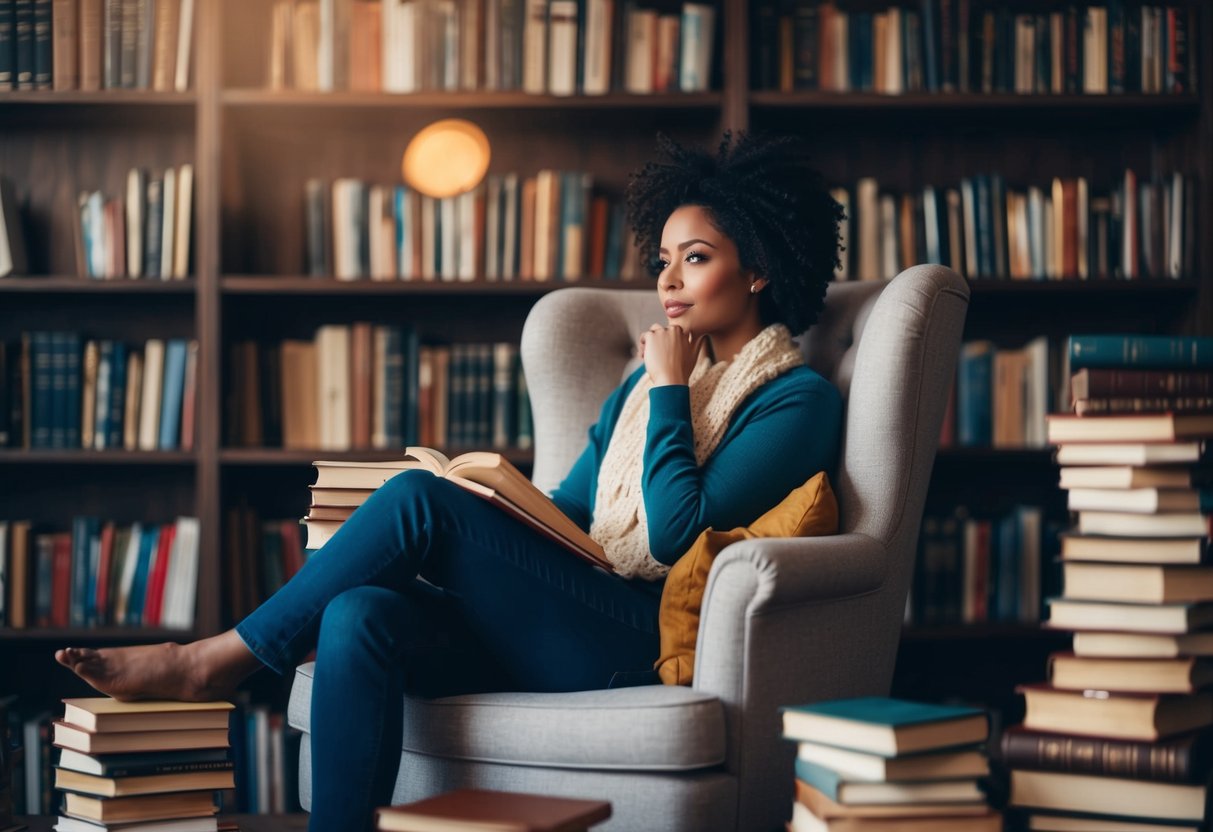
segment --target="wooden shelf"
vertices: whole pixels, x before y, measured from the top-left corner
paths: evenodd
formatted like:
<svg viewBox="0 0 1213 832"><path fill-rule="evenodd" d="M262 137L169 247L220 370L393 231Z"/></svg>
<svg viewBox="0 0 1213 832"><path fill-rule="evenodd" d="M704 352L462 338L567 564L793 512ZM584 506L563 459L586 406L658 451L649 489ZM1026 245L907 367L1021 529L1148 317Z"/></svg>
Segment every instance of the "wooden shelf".
<svg viewBox="0 0 1213 832"><path fill-rule="evenodd" d="M748 102L755 108L782 109L812 109L846 111L904 111L916 113L948 111L1009 111L1014 112L1047 110L1052 114L1082 118L1094 112L1120 114L1131 118L1141 114L1198 114L1201 102L1197 95L1142 94L1092 95L1026 95L1010 93L911 93L895 95L868 92L848 93L813 91L786 92L772 91L751 91Z"/></svg>
<svg viewBox="0 0 1213 832"><path fill-rule="evenodd" d="M278 294L301 295L506 295L539 296L555 290L574 286L620 290L652 290L655 285L645 278L624 281L595 279L539 281L528 280L492 281L481 279L472 281L414 280L372 280L365 278L350 281L302 276L271 276L241 275L222 278L221 284L224 294L241 295L274 295Z"/></svg>
<svg viewBox="0 0 1213 832"><path fill-rule="evenodd" d="M22 450L0 449L0 466L16 464L54 464L77 465L184 466L196 464L197 459L195 453L178 451L136 451L114 450L102 451L78 449L74 450Z"/></svg>
<svg viewBox="0 0 1213 832"><path fill-rule="evenodd" d="M183 641L192 640L195 635L193 631L172 629L110 626L91 628L40 628L34 627L22 629L0 628L0 641L60 641L65 643L132 642L142 642Z"/></svg>
<svg viewBox="0 0 1213 832"><path fill-rule="evenodd" d="M220 451L220 463L232 466L310 466L317 460L358 461L389 461L403 459L403 449L369 449L346 451L311 449L304 450L268 448L250 449L228 448ZM534 455L532 450L507 449L500 451L511 463L517 466L533 464ZM462 453L478 449L466 448L443 449L443 453L452 458Z"/></svg>
<svg viewBox="0 0 1213 832"><path fill-rule="evenodd" d="M54 275L50 276L28 276L0 278L0 293L33 294L88 294L97 293L194 295L196 287L194 279L180 280L120 279L106 280Z"/></svg>
<svg viewBox="0 0 1213 832"><path fill-rule="evenodd" d="M0 93L0 108L10 104L32 105L139 106L192 108L198 100L194 92L185 93L130 90L105 90L92 92L78 91L10 91Z"/></svg>
<svg viewBox="0 0 1213 832"><path fill-rule="evenodd" d="M269 107L278 108L336 108L445 110L608 109L718 109L723 101L722 93L678 93L639 95L615 93L599 96L568 96L536 95L518 92L427 91L407 94L375 92L317 92L292 90L274 91L262 89L230 89L222 92L221 100L224 105L235 108Z"/></svg>

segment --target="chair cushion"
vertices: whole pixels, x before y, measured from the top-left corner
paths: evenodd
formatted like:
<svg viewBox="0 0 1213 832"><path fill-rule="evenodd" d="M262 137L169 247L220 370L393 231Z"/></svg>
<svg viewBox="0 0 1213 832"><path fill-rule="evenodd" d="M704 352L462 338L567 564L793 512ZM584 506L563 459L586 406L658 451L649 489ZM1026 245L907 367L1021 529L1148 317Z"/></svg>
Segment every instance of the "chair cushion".
<svg viewBox="0 0 1213 832"><path fill-rule="evenodd" d="M661 679L666 685L690 685L692 681L702 599L714 559L726 546L743 539L766 537L801 537L837 534L839 514L837 502L825 471L818 473L790 493L784 500L749 525L722 532L709 529L702 532L688 552L677 561L668 575L663 589L659 612L661 654L655 665Z"/></svg>
<svg viewBox="0 0 1213 832"><path fill-rule="evenodd" d="M424 699L405 696L403 750L446 758L510 764L565 768L670 771L693 770L719 765L725 758L725 721L723 705L715 696L684 688L655 685L638 687L558 693L505 692ZM287 712L290 725L309 734L314 663L298 666Z"/></svg>

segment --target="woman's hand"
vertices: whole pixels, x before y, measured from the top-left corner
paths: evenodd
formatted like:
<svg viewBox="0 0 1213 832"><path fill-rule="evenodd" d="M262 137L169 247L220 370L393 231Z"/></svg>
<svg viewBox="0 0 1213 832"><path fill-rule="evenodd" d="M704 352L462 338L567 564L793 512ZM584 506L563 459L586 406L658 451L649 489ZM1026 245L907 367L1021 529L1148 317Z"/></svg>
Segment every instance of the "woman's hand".
<svg viewBox="0 0 1213 832"><path fill-rule="evenodd" d="M677 384L687 385L707 336L697 336L675 324L665 327L655 323L649 330L641 335L639 345L640 354L654 386Z"/></svg>

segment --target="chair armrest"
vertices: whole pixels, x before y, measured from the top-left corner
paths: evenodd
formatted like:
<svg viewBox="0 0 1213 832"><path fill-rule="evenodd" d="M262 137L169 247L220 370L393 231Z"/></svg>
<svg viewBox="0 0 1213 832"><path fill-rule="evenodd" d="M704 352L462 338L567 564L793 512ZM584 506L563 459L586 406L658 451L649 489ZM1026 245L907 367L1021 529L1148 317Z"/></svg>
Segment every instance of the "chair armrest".
<svg viewBox="0 0 1213 832"><path fill-rule="evenodd" d="M720 554L713 565L703 599L693 686L714 692L727 702L740 703L748 675L759 658L751 654L756 647L762 650L765 663L782 652L823 654L854 649L856 644L880 642L879 634L887 624L880 615L869 615L880 607L874 603L886 585L889 556L884 544L866 535L854 533L814 538L757 538L733 543ZM777 628L782 634L772 639L772 632L757 638L755 626ZM784 666L781 671L797 677L800 671Z"/></svg>

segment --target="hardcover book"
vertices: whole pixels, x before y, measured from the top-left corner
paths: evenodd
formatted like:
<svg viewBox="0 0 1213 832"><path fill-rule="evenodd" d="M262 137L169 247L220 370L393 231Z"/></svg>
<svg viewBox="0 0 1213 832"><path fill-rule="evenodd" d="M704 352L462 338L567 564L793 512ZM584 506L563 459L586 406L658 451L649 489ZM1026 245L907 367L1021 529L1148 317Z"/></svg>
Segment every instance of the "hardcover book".
<svg viewBox="0 0 1213 832"><path fill-rule="evenodd" d="M975 708L934 705L880 697L853 698L783 708L784 738L806 740L892 757L911 752L965 745L984 741L988 734L988 720L985 712Z"/></svg>

